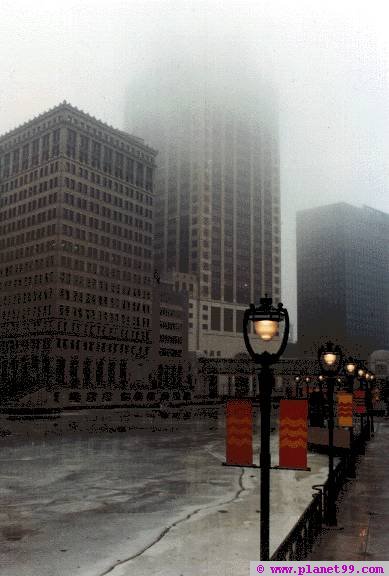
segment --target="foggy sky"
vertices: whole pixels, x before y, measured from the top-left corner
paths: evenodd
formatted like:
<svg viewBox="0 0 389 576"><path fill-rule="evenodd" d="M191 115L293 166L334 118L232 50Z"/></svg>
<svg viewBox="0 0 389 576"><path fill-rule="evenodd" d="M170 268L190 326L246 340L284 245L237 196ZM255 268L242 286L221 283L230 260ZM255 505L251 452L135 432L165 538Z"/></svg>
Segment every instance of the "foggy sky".
<svg viewBox="0 0 389 576"><path fill-rule="evenodd" d="M296 210L337 201L366 204L389 213L389 38L386 31L389 11L384 2L371 2L246 1L162 0L145 3L138 0L85 1L29 0L0 0L0 135L65 100L117 128L125 129L128 101L132 86L145 86L144 107L152 110L153 99L159 97L158 85L190 99L193 86L200 91L211 85L220 89L221 95L232 93L244 103L261 77L275 83L279 117L282 221L283 300L295 319L295 251L294 222ZM192 83L194 72L199 82Z"/></svg>

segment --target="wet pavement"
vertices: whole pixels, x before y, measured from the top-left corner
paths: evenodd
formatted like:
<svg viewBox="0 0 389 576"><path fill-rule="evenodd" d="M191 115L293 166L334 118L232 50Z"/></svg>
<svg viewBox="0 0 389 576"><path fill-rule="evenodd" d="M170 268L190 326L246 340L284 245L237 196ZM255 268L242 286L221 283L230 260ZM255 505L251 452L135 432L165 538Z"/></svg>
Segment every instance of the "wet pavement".
<svg viewBox="0 0 389 576"><path fill-rule="evenodd" d="M338 527L324 530L320 541L313 550L310 559L319 560L389 560L389 423L389 419L382 419L375 427L375 437L367 443L365 455L360 457L357 467L357 477L346 485L340 502L338 506Z"/></svg>
<svg viewBox="0 0 389 576"><path fill-rule="evenodd" d="M222 416L216 420L202 419L172 422L165 420L160 428L85 435L75 433L56 437L36 438L28 441L7 437L1 439L0 466L0 575L5 576L147 576L228 576L248 576L250 560L259 558L259 505L258 470L221 466L225 458L224 420ZM271 474L271 550L275 549L294 524L311 499L311 485L323 482L327 471L326 456L309 454L310 473L274 469ZM277 464L277 436L272 436L273 464Z"/></svg>

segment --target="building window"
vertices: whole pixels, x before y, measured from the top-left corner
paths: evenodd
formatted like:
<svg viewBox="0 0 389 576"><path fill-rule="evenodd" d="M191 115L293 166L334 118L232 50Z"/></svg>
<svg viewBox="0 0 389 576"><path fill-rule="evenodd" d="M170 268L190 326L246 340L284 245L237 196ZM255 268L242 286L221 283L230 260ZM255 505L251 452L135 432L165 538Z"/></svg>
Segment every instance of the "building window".
<svg viewBox="0 0 389 576"><path fill-rule="evenodd" d="M220 322L221 318L220 309L219 307L211 307L211 330L220 331Z"/></svg>
<svg viewBox="0 0 389 576"><path fill-rule="evenodd" d="M76 133L74 130L68 129L67 132L67 140L66 151L67 155L71 158L75 158L76 154Z"/></svg>
<svg viewBox="0 0 389 576"><path fill-rule="evenodd" d="M233 310L231 309L226 308L225 310L224 308L224 331L232 332L233 330Z"/></svg>
<svg viewBox="0 0 389 576"><path fill-rule="evenodd" d="M242 310L237 310L236 313L236 332L241 333L243 332L243 321L244 311Z"/></svg>

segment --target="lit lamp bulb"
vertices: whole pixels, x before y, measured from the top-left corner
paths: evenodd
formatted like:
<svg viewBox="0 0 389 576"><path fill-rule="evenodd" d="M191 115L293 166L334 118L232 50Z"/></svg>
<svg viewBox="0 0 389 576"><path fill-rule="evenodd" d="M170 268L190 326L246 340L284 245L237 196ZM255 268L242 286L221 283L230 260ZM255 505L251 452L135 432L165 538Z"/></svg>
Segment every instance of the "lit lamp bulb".
<svg viewBox="0 0 389 576"><path fill-rule="evenodd" d="M326 352L323 357L325 362L328 366L333 366L335 363L337 359L337 355L332 352Z"/></svg>
<svg viewBox="0 0 389 576"><path fill-rule="evenodd" d="M358 371L358 375L359 377L363 377L364 375L364 371L363 369L359 369Z"/></svg>
<svg viewBox="0 0 389 576"><path fill-rule="evenodd" d="M254 322L254 328L255 332L262 340L266 341L270 341L276 334L278 330L278 323L273 320L258 320Z"/></svg>

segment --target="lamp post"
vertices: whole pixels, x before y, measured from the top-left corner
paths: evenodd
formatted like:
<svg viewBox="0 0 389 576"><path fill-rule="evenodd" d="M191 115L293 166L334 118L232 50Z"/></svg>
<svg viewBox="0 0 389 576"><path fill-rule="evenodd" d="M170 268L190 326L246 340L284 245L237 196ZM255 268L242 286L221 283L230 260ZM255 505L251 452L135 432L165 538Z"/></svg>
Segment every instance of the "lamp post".
<svg viewBox="0 0 389 576"><path fill-rule="evenodd" d="M295 385L296 398L300 398L301 396L300 382L301 380L300 376L296 376L295 378L295 382L296 386Z"/></svg>
<svg viewBox="0 0 389 576"><path fill-rule="evenodd" d="M338 345L334 345L331 341L324 346L319 347L318 358L321 369L323 373L327 378L328 412L328 463L329 467L328 474L328 490L327 513L327 524L330 526L337 526L334 480L333 473L334 449L333 435L334 429L334 407L333 402L334 386L336 381L336 377L341 367L343 355L341 349Z"/></svg>
<svg viewBox="0 0 389 576"><path fill-rule="evenodd" d="M375 377L373 373L369 371L366 371L366 405L369 421L370 434L374 437L374 430L373 409L373 402L372 387Z"/></svg>
<svg viewBox="0 0 389 576"><path fill-rule="evenodd" d="M357 364L355 360L350 357L346 360L345 365L345 371L347 383L347 388L349 393L353 393L354 389L354 380L357 368Z"/></svg>
<svg viewBox="0 0 389 576"><path fill-rule="evenodd" d="M296 397L302 397L303 395L302 386L302 377L298 376L295 377L296 389ZM303 378L303 379L306 385L306 396L308 400L309 392L309 385L311 381L311 377L307 376Z"/></svg>
<svg viewBox="0 0 389 576"><path fill-rule="evenodd" d="M306 389L306 395L307 401L309 398L309 387L311 380L312 379L308 376L305 377Z"/></svg>
<svg viewBox="0 0 389 576"><path fill-rule="evenodd" d="M365 391L365 399L366 421L366 440L370 440L370 426L369 417L367 411L367 390L366 375L367 371L364 366L360 364L357 369L357 373L359 381L360 389ZM363 433L364 423L363 418L363 414L361 414L361 434Z"/></svg>
<svg viewBox="0 0 389 576"><path fill-rule="evenodd" d="M357 364L355 360L349 356L345 363L344 370L346 377L347 390L349 393L354 395L354 380L357 370ZM355 462L356 456L354 442L354 421L350 431L350 452L351 456L350 465L350 474L351 478L355 478L356 474L355 467Z"/></svg>
<svg viewBox="0 0 389 576"><path fill-rule="evenodd" d="M260 523L260 560L269 560L270 497L270 469L271 465L270 446L270 427L271 393L274 382L274 376L271 366L279 360L287 345L289 330L289 317L288 312L280 302L276 308L272 304L272 298L261 298L258 308L253 304L245 311L243 321L243 331L244 341L248 352L255 364L261 366L258 376L260 398L261 426L260 469L261 486L260 491L261 504ZM284 333L278 351L272 354L268 351L256 352L253 347L249 334L252 323L255 335L259 337L255 341L265 343L270 342L278 332L279 326L284 321Z"/></svg>
<svg viewBox="0 0 389 576"><path fill-rule="evenodd" d="M344 371L346 378L346 386L349 393L353 395L354 389L354 379L356 374L357 368L357 362L350 356L345 362ZM356 456L354 442L354 421L350 431L350 464L349 471L351 479L356 477Z"/></svg>

